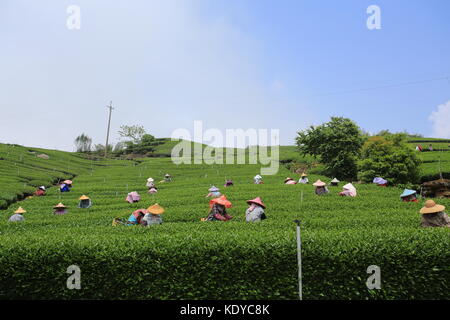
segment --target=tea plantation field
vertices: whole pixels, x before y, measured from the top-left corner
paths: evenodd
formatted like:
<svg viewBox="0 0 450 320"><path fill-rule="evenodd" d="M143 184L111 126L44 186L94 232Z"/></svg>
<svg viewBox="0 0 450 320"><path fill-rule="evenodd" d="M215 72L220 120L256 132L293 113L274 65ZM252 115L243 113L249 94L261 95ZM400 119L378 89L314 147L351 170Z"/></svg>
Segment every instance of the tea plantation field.
<svg viewBox="0 0 450 320"><path fill-rule="evenodd" d="M56 179L73 177L74 185L70 193L61 193L54 187L49 188L47 196L30 198L10 205L7 210L0 211L0 299L26 298L41 299L297 299L297 262L294 218L302 221L304 299L450 299L450 232L449 228L419 229L421 203L403 203L399 201L400 188L382 188L371 185L357 185L358 198L343 198L337 195L341 188L330 188L331 194L322 197L314 196L312 185L283 185L285 176L299 178L281 166L277 175L264 177L264 185L254 185L251 178L259 172L259 165L174 165L169 158L151 158L134 161L89 161L75 154L36 149L51 156L48 160L39 159L26 148L2 145L0 190L9 190L4 201L17 191L16 195L41 184L51 185ZM227 211L235 218L227 223L201 222L208 210L207 190L212 184L219 186L234 206ZM114 217L127 218L135 209L147 207L157 202L164 207L163 224L146 228L135 226L110 226ZM245 223L246 200L260 196L267 206L266 213L268 219L258 224ZM382 290L367 290L367 269L371 264L381 267ZM70 290L66 288L67 269L72 264L81 268L81 290ZM166 172L173 175L173 183L156 183L160 191L154 195L147 195L145 184L148 176L160 181ZM7 218L20 206L27 210L24 223L8 223ZM62 216L52 215L52 207L60 201L69 207L69 214ZM84 193L94 201L91 209L77 209L78 199ZM129 191L139 191L142 201L131 205L123 200ZM226 177L234 180L235 186L227 188L222 186ZM321 179L328 182L328 177L312 175L309 180ZM442 204L450 207L450 200L442 200Z"/></svg>

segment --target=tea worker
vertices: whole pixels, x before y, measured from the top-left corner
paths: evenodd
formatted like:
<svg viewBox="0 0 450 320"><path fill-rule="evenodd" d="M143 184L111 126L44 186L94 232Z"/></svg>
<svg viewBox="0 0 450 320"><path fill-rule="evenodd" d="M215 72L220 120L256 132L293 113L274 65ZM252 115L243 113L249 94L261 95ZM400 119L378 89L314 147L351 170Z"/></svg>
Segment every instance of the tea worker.
<svg viewBox="0 0 450 320"><path fill-rule="evenodd" d="M427 200L424 207L419 210L422 215L421 227L450 227L450 218L444 211L446 206L436 204L433 200Z"/></svg>
<svg viewBox="0 0 450 320"><path fill-rule="evenodd" d="M338 194L342 196L347 196L356 197L357 193L356 188L350 183L347 184L343 186L343 191Z"/></svg>
<svg viewBox="0 0 450 320"><path fill-rule="evenodd" d="M210 192L205 196L208 197L220 197L221 195L219 188L218 188L214 186L213 186L207 190Z"/></svg>
<svg viewBox="0 0 450 320"><path fill-rule="evenodd" d="M80 208L90 208L92 206L92 202L90 198L85 195L83 195L78 199L80 200L78 206Z"/></svg>
<svg viewBox="0 0 450 320"><path fill-rule="evenodd" d="M261 184L263 183L262 178L262 176L258 174L254 177L254 183L257 184Z"/></svg>
<svg viewBox="0 0 450 320"><path fill-rule="evenodd" d="M306 184L309 183L309 180L306 173L302 173L300 180L298 182L302 184Z"/></svg>
<svg viewBox="0 0 450 320"><path fill-rule="evenodd" d="M128 219L127 224L128 225L143 225L143 220L144 216L149 212L145 209L138 209L133 212Z"/></svg>
<svg viewBox="0 0 450 320"><path fill-rule="evenodd" d="M55 209L54 214L57 215L63 215L68 213L67 208L65 205L60 202L60 203L53 207Z"/></svg>
<svg viewBox="0 0 450 320"><path fill-rule="evenodd" d="M338 185L340 181L336 178L335 177L332 181L331 179L330 185L333 186L338 186Z"/></svg>
<svg viewBox="0 0 450 320"><path fill-rule="evenodd" d="M164 177L164 181L167 182L171 182L172 180L172 178L170 174L166 173Z"/></svg>
<svg viewBox="0 0 450 320"><path fill-rule="evenodd" d="M157 188L154 184L153 187L152 185L148 191L149 194L154 194L158 192Z"/></svg>
<svg viewBox="0 0 450 320"><path fill-rule="evenodd" d="M417 191L408 189L405 189L401 195L400 194L400 199L404 202L418 202L417 193Z"/></svg>
<svg viewBox="0 0 450 320"><path fill-rule="evenodd" d="M230 208L232 206L231 202L227 199L225 195L223 195L218 198L213 198L215 199L210 200L210 211L208 217L204 220L211 221L227 221L232 219L232 216L231 216L226 212L226 208Z"/></svg>
<svg viewBox="0 0 450 320"><path fill-rule="evenodd" d="M72 184L73 184L72 180L64 180L63 183L67 185L68 185L69 188L72 188Z"/></svg>
<svg viewBox="0 0 450 320"><path fill-rule="evenodd" d="M70 187L69 184L67 184L63 182L60 186L60 192L68 192L70 191Z"/></svg>
<svg viewBox="0 0 450 320"><path fill-rule="evenodd" d="M287 177L284 182L284 184L291 185L297 184L297 182L293 179L289 177Z"/></svg>
<svg viewBox="0 0 450 320"><path fill-rule="evenodd" d="M19 207L9 219L8 221L13 222L20 221L24 221L23 213L26 213L26 209L25 211L22 207Z"/></svg>
<svg viewBox="0 0 450 320"><path fill-rule="evenodd" d="M147 212L144 217L143 220L143 225L148 226L158 224L162 224L162 219L161 215L166 210L157 203L147 208Z"/></svg>
<svg viewBox="0 0 450 320"><path fill-rule="evenodd" d="M378 186L385 187L387 186L388 181L380 177L376 177L375 179L374 177L373 183L377 184Z"/></svg>
<svg viewBox="0 0 450 320"><path fill-rule="evenodd" d="M227 187L235 185L234 184L232 180L230 179L226 180L226 181L224 185L224 187Z"/></svg>
<svg viewBox="0 0 450 320"><path fill-rule="evenodd" d="M250 200L246 202L250 205L245 214L246 216L246 221L249 222L258 222L264 219L266 219L266 216L264 212L265 206L259 196L257 198Z"/></svg>
<svg viewBox="0 0 450 320"><path fill-rule="evenodd" d="M147 179L147 181L146 185L149 189L155 185L154 183L154 179L150 177L150 178Z"/></svg>
<svg viewBox="0 0 450 320"><path fill-rule="evenodd" d="M329 191L326 187L326 183L321 181L320 179L313 183L313 186L317 187L315 189L315 194L318 195L328 194L329 192Z"/></svg>
<svg viewBox="0 0 450 320"><path fill-rule="evenodd" d="M45 196L46 192L46 190L45 186L40 186L34 193L35 196Z"/></svg>
<svg viewBox="0 0 450 320"><path fill-rule="evenodd" d="M125 200L126 201L130 203L132 203L139 202L141 198L139 194L135 191L129 193L128 194Z"/></svg>

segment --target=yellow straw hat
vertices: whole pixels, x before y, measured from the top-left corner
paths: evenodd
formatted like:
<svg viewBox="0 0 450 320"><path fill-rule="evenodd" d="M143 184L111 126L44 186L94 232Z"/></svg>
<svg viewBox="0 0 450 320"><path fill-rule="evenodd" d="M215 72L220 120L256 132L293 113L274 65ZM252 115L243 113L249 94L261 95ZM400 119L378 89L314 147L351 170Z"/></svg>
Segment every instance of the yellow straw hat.
<svg viewBox="0 0 450 320"><path fill-rule="evenodd" d="M83 195L78 199L81 200L90 200L90 198L85 195Z"/></svg>
<svg viewBox="0 0 450 320"><path fill-rule="evenodd" d="M147 208L147 211L152 214L161 214L166 210L158 204L157 203Z"/></svg>
<svg viewBox="0 0 450 320"><path fill-rule="evenodd" d="M431 200L427 200L425 203L425 206L420 209L420 213L423 214L428 214L433 213L440 212L445 210L445 206L436 204L435 201Z"/></svg>
<svg viewBox="0 0 450 320"><path fill-rule="evenodd" d="M57 209L58 208L67 208L65 205L60 202L60 203L53 207L53 208Z"/></svg>
<svg viewBox="0 0 450 320"><path fill-rule="evenodd" d="M26 209L25 211L22 207L20 207L13 213L20 214L26 213Z"/></svg>

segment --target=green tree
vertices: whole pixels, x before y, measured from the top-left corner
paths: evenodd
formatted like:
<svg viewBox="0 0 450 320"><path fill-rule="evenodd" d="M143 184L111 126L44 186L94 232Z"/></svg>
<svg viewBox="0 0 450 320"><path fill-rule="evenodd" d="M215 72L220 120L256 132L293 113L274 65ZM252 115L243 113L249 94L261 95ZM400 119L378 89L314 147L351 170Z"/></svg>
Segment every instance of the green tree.
<svg viewBox="0 0 450 320"><path fill-rule="evenodd" d="M119 134L121 138L126 138L130 139L134 143L139 143L142 138L146 133L144 127L139 125L134 125L130 126L126 125L122 125L119 130L118 133Z"/></svg>
<svg viewBox="0 0 450 320"><path fill-rule="evenodd" d="M77 152L90 152L92 148L92 139L88 136L83 133L77 137L74 142L77 150Z"/></svg>
<svg viewBox="0 0 450 320"><path fill-rule="evenodd" d="M296 141L300 153L312 155L316 157L326 166L327 174L341 178L350 180L357 177L357 162L364 140L361 130L356 123L349 119L341 117L332 117L331 121L315 127L313 126L305 130L299 132Z"/></svg>
<svg viewBox="0 0 450 320"><path fill-rule="evenodd" d="M362 154L358 166L360 173L360 179L366 182L372 182L374 177L380 176L394 184L399 184L418 183L420 176L420 167L421 161L413 150L407 145L406 140L407 135L403 132L398 134L392 134L384 137L378 136L369 138L362 148Z"/></svg>

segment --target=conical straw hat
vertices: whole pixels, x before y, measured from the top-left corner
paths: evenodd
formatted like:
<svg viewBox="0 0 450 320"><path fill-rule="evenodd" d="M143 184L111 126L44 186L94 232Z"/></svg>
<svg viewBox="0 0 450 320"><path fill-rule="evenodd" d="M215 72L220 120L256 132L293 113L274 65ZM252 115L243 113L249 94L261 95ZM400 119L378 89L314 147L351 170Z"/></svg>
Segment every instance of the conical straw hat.
<svg viewBox="0 0 450 320"><path fill-rule="evenodd" d="M226 208L230 208L232 206L231 202L227 199L225 195L223 195L219 197L214 199L210 200L210 207L217 203L217 204L225 206Z"/></svg>
<svg viewBox="0 0 450 320"><path fill-rule="evenodd" d="M89 200L90 198L85 195L83 195L78 199L81 200Z"/></svg>
<svg viewBox="0 0 450 320"><path fill-rule="evenodd" d="M440 212L445 210L445 206L436 204L433 200L428 200L425 202L425 206L421 208L420 213L423 214L428 214L433 213Z"/></svg>
<svg viewBox="0 0 450 320"><path fill-rule="evenodd" d="M20 214L26 213L26 209L25 211L22 207L20 207L13 213Z"/></svg>
<svg viewBox="0 0 450 320"><path fill-rule="evenodd" d="M326 183L321 181L320 179L318 180L314 183L313 182L313 186L321 187L326 185Z"/></svg>
<svg viewBox="0 0 450 320"><path fill-rule="evenodd" d="M266 208L266 207L262 201L260 197L258 197L256 198L251 200L247 200L248 205L249 204L254 203L261 206L261 207Z"/></svg>
<svg viewBox="0 0 450 320"><path fill-rule="evenodd" d="M60 202L60 203L53 207L54 208L56 209L61 208L67 208L64 204Z"/></svg>
<svg viewBox="0 0 450 320"><path fill-rule="evenodd" d="M161 214L166 210L158 204L157 203L147 208L147 211L152 214Z"/></svg>

